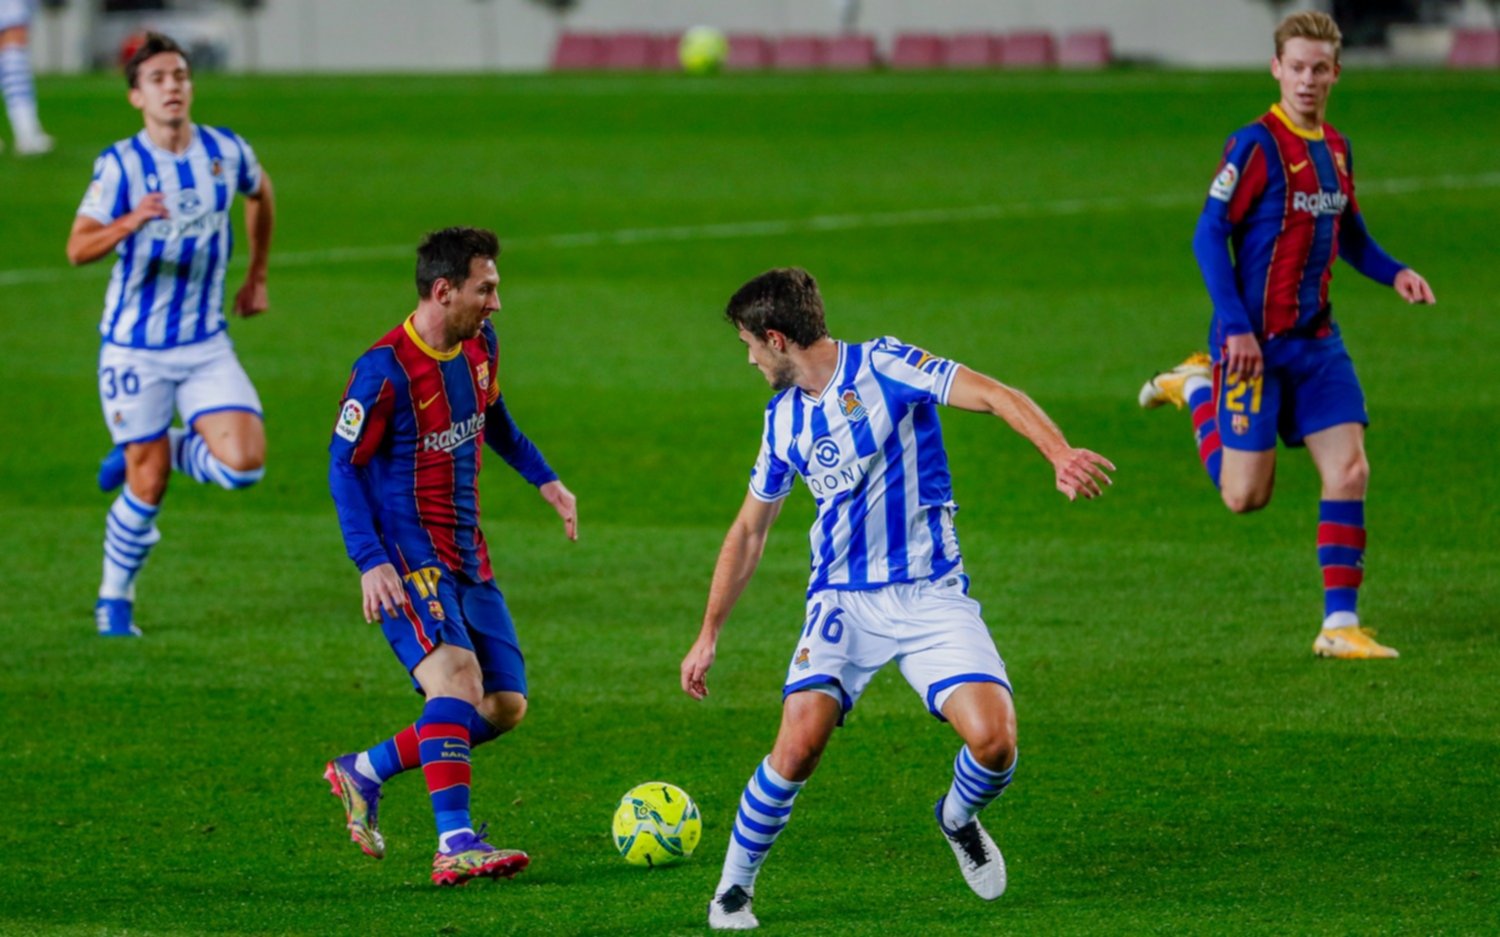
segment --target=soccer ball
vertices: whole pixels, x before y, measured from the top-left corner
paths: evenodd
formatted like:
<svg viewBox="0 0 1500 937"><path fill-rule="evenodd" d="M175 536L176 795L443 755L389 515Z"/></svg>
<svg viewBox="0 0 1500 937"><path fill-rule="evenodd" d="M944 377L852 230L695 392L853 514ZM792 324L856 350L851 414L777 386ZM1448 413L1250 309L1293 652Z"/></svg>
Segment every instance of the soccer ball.
<svg viewBox="0 0 1500 937"><path fill-rule="evenodd" d="M698 75L710 74L719 71L728 55L728 41L723 32L711 26L695 26L685 32L679 44L679 59L683 70L689 74Z"/></svg>
<svg viewBox="0 0 1500 937"><path fill-rule="evenodd" d="M662 782L650 782L636 787L625 794L615 812L612 825L614 842L621 855L632 865L652 867L674 864L691 856L701 836L701 821L698 807L681 788Z"/></svg>

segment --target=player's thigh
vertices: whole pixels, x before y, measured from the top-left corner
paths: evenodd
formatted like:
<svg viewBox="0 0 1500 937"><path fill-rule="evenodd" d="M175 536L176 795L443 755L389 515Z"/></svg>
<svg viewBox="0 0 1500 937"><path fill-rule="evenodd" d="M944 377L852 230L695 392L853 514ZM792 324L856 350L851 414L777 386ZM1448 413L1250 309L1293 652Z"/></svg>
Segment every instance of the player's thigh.
<svg viewBox="0 0 1500 937"><path fill-rule="evenodd" d="M1218 389L1216 418L1221 442L1226 451L1259 452L1275 450L1282 397L1282 377L1269 359L1265 371L1260 375L1249 377L1229 373L1222 363L1215 364L1215 382Z"/></svg>
<svg viewBox="0 0 1500 937"><path fill-rule="evenodd" d="M841 724L844 710L838 700L831 696L810 690L791 693L784 699L781 724L770 756L772 765L778 773L792 781L805 781L814 771L835 729Z"/></svg>
<svg viewBox="0 0 1500 937"><path fill-rule="evenodd" d="M463 678L464 683L472 679L474 702L481 693L481 671L464 621L455 581L447 569L434 565L412 570L403 576L409 602L397 608L395 614L382 613L382 630L394 653L412 677L414 685L425 692L431 692L434 683L459 679L448 665L469 662L473 673ZM441 647L449 649L434 657Z"/></svg>
<svg viewBox="0 0 1500 937"><path fill-rule="evenodd" d="M198 345L191 347L188 371L177 390L177 404L185 423L196 428L203 417L213 414L238 412L253 415L258 428L263 410L257 391L234 352L233 345L224 332Z"/></svg>
<svg viewBox="0 0 1500 937"><path fill-rule="evenodd" d="M529 694L524 657L520 648L515 625L502 592L492 580L478 583L460 582L457 586L461 610L470 643L479 662L483 678L484 693L510 692L524 697Z"/></svg>
<svg viewBox="0 0 1500 937"><path fill-rule="evenodd" d="M165 355L105 343L101 348L97 374L99 395L104 417L114 443L121 444L147 442L164 436L171 424L174 413L174 400L181 372Z"/></svg>
<svg viewBox="0 0 1500 937"><path fill-rule="evenodd" d="M897 655L897 644L879 631L882 590L866 592L823 590L809 598L803 625L794 647L783 688L783 699L806 689L822 693L838 702L843 714L852 709L876 672Z"/></svg>
<svg viewBox="0 0 1500 937"><path fill-rule="evenodd" d="M961 575L953 575L937 581L913 584L902 611L903 635L900 642L899 667L903 676L934 717L945 721L944 706L959 687L974 683L996 684L1009 692L1011 686L1005 664L983 619L981 605L967 595L967 579Z"/></svg>
<svg viewBox="0 0 1500 937"><path fill-rule="evenodd" d="M1332 336L1327 338L1296 340L1294 356L1289 363L1281 438L1290 446L1303 445L1309 436L1331 428L1347 424L1368 425L1366 398L1350 357L1340 337Z"/></svg>

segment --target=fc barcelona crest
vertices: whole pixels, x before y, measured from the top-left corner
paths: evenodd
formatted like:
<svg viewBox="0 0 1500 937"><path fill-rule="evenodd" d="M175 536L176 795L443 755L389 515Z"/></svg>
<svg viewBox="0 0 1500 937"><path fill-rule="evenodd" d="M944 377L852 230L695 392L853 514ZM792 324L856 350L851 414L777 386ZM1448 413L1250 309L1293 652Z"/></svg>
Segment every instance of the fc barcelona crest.
<svg viewBox="0 0 1500 937"><path fill-rule="evenodd" d="M445 614L441 602L436 599L431 599L428 603L429 612L432 618L437 621L445 621Z"/></svg>
<svg viewBox="0 0 1500 937"><path fill-rule="evenodd" d="M1249 432L1249 419L1247 415L1243 414L1233 414L1231 422L1231 428L1236 435L1243 435Z"/></svg>
<svg viewBox="0 0 1500 937"><path fill-rule="evenodd" d="M1335 151L1333 155L1339 174L1347 176L1348 174L1344 153L1340 151Z"/></svg>
<svg viewBox="0 0 1500 937"><path fill-rule="evenodd" d="M476 378L478 387L482 390L488 390L490 383L490 379L488 361L478 363L476 370Z"/></svg>
<svg viewBox="0 0 1500 937"><path fill-rule="evenodd" d="M852 422L861 422L868 418L868 414L855 390L851 388L844 391L840 400L842 410L847 419Z"/></svg>

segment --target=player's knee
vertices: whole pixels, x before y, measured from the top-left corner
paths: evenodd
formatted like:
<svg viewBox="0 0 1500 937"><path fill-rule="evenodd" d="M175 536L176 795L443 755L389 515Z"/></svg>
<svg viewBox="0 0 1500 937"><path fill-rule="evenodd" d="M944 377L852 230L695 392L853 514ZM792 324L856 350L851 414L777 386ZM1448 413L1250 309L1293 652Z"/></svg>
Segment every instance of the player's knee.
<svg viewBox="0 0 1500 937"><path fill-rule="evenodd" d="M1360 499L1365 495L1368 485L1370 469L1366 458L1361 453L1339 469L1330 480L1331 493L1341 499Z"/></svg>
<svg viewBox="0 0 1500 937"><path fill-rule="evenodd" d="M480 714L495 728L497 734L503 734L515 728L523 721L528 709L527 699L517 693L502 692L486 695L479 707Z"/></svg>
<svg viewBox="0 0 1500 937"><path fill-rule="evenodd" d="M998 725L989 730L981 738L968 742L971 755L985 768L992 771L1002 771L1014 763L1016 751L1016 741L1013 727Z"/></svg>
<svg viewBox="0 0 1500 937"><path fill-rule="evenodd" d="M1233 491L1226 488L1222 492L1223 503L1233 513L1242 514L1254 512L1266 507L1270 500L1270 492L1253 490Z"/></svg>

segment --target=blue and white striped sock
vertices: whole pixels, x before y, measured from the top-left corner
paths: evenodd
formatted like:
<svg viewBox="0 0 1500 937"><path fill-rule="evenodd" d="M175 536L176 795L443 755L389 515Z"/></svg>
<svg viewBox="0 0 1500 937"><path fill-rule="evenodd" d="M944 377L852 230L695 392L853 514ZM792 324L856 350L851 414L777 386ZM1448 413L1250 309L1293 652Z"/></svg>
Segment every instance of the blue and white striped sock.
<svg viewBox="0 0 1500 937"><path fill-rule="evenodd" d="M999 772L992 771L979 764L965 744L960 750L954 761L954 779L944 799L942 821L947 830L956 830L970 823L981 810L999 796L1011 782L1017 759L1013 759L1010 766Z"/></svg>
<svg viewBox="0 0 1500 937"><path fill-rule="evenodd" d="M131 598L134 579L155 544L160 540L161 536L154 523L160 507L147 504L134 495L126 484L113 503L107 516L104 546L103 577L99 592L100 598L111 599Z"/></svg>
<svg viewBox="0 0 1500 937"><path fill-rule="evenodd" d="M771 847L788 822L794 801L805 782L790 781L777 774L767 757L758 767L746 785L733 826L721 876L715 894L720 894L737 884L753 894L755 879Z"/></svg>
<svg viewBox="0 0 1500 937"><path fill-rule="evenodd" d="M25 44L0 45L0 93L3 93L7 114L14 134L17 139L36 137L41 131L37 111L29 48Z"/></svg>
<svg viewBox="0 0 1500 937"><path fill-rule="evenodd" d="M265 473L264 467L243 471L232 469L215 457L202 437L194 431L174 428L169 431L173 468L186 474L197 482L215 484L227 490L247 488L261 480Z"/></svg>

